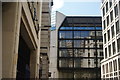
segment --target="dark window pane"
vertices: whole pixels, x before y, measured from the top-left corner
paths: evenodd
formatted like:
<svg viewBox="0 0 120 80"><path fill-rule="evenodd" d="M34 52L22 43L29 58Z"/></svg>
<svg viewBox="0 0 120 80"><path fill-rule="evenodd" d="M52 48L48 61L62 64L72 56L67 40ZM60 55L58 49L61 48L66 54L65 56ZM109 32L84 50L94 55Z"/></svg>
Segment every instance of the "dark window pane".
<svg viewBox="0 0 120 80"><path fill-rule="evenodd" d="M108 46L109 52L109 58L111 55L111 45Z"/></svg>
<svg viewBox="0 0 120 80"><path fill-rule="evenodd" d="M103 10L103 17L105 14L105 8L103 8L102 12Z"/></svg>
<svg viewBox="0 0 120 80"><path fill-rule="evenodd" d="M111 8L112 4L112 0L109 0L109 5Z"/></svg>
<svg viewBox="0 0 120 80"><path fill-rule="evenodd" d="M96 31L97 36L102 36L102 32L100 31Z"/></svg>
<svg viewBox="0 0 120 80"><path fill-rule="evenodd" d="M74 57L82 57L82 56L84 53L84 49L74 49Z"/></svg>
<svg viewBox="0 0 120 80"><path fill-rule="evenodd" d="M84 47L85 41L83 40L74 40L74 47Z"/></svg>
<svg viewBox="0 0 120 80"><path fill-rule="evenodd" d="M66 40L66 49L68 46L68 48L72 47L72 40Z"/></svg>
<svg viewBox="0 0 120 80"><path fill-rule="evenodd" d="M105 48L105 58L109 57L107 55L107 48Z"/></svg>
<svg viewBox="0 0 120 80"><path fill-rule="evenodd" d="M73 52L72 49L60 49L59 52L59 56L62 57L72 57L73 56Z"/></svg>
<svg viewBox="0 0 120 80"><path fill-rule="evenodd" d="M60 31L59 34L59 38L72 38L72 31Z"/></svg>
<svg viewBox="0 0 120 80"><path fill-rule="evenodd" d="M114 71L117 71L117 61L115 59L113 62L114 67Z"/></svg>
<svg viewBox="0 0 120 80"><path fill-rule="evenodd" d="M110 31L109 29L107 33L108 35L108 42L110 39Z"/></svg>
<svg viewBox="0 0 120 80"><path fill-rule="evenodd" d="M110 15L111 23L113 20L113 10L112 12L111 10Z"/></svg>
<svg viewBox="0 0 120 80"><path fill-rule="evenodd" d="M120 65L120 58L118 60L118 65ZM120 66L119 67L119 73L120 71Z"/></svg>
<svg viewBox="0 0 120 80"><path fill-rule="evenodd" d="M81 59L74 59L74 67L76 68L80 68L81 66Z"/></svg>
<svg viewBox="0 0 120 80"><path fill-rule="evenodd" d="M104 19L103 24L105 30L106 27L106 21Z"/></svg>
<svg viewBox="0 0 120 80"><path fill-rule="evenodd" d="M59 47L63 47L64 49L64 47L68 48L72 47L72 40L60 40L59 43Z"/></svg>
<svg viewBox="0 0 120 80"><path fill-rule="evenodd" d="M116 52L115 42L112 43L113 50L113 54L117 53Z"/></svg>
<svg viewBox="0 0 120 80"><path fill-rule="evenodd" d="M59 43L59 47L66 47L66 41L64 40L60 40Z"/></svg>
<svg viewBox="0 0 120 80"><path fill-rule="evenodd" d="M109 66L110 69L110 72L114 71L113 70L112 63L111 61L109 64L110 68Z"/></svg>
<svg viewBox="0 0 120 80"><path fill-rule="evenodd" d="M106 14L108 10L108 1L106 4Z"/></svg>
<svg viewBox="0 0 120 80"><path fill-rule="evenodd" d="M114 25L111 27L112 38L115 36Z"/></svg>
<svg viewBox="0 0 120 80"><path fill-rule="evenodd" d="M104 34L104 43L106 43L106 34Z"/></svg>
<svg viewBox="0 0 120 80"><path fill-rule="evenodd" d="M59 67L65 67L72 68L73 66L73 60L71 59L60 59L59 62Z"/></svg>
<svg viewBox="0 0 120 80"><path fill-rule="evenodd" d="M117 35L120 31L120 28L119 21L117 21L116 24L116 33Z"/></svg>
<svg viewBox="0 0 120 80"><path fill-rule="evenodd" d="M100 52L100 56L103 57L103 52Z"/></svg>
<svg viewBox="0 0 120 80"><path fill-rule="evenodd" d="M118 14L118 8L117 4L114 8L115 14L115 18Z"/></svg>
<svg viewBox="0 0 120 80"><path fill-rule="evenodd" d="M81 36L81 32L79 31L74 31L74 38L80 38Z"/></svg>
<svg viewBox="0 0 120 80"><path fill-rule="evenodd" d="M109 24L109 14L107 17L107 27Z"/></svg>
<svg viewBox="0 0 120 80"><path fill-rule="evenodd" d="M93 37L91 36L95 36L95 31L74 31L74 38L95 38Z"/></svg>
<svg viewBox="0 0 120 80"><path fill-rule="evenodd" d="M120 52L120 38L118 39L117 40L117 44L118 52Z"/></svg>

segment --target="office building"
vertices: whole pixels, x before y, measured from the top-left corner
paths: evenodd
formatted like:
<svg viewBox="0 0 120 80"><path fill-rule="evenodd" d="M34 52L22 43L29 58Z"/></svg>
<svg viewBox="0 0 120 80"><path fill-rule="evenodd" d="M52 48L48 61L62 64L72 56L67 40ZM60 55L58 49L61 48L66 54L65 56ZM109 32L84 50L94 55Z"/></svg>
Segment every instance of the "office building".
<svg viewBox="0 0 120 80"><path fill-rule="evenodd" d="M120 0L103 0L102 3L101 9L103 14L102 15L102 24L103 22L102 26L103 30L102 29L103 33L103 44L104 58L101 62L101 78L106 79L116 80L120 80Z"/></svg>
<svg viewBox="0 0 120 80"><path fill-rule="evenodd" d="M51 73L51 78L71 78L78 79L76 78L85 79L95 79L100 78L100 62L103 58L103 49L102 32L102 28L101 17L99 16L66 16L63 14L59 12L56 12L56 22L55 27L51 28L51 34L50 55L50 64L49 69Z"/></svg>
<svg viewBox="0 0 120 80"><path fill-rule="evenodd" d="M49 76L49 62L50 48L50 34L51 20L51 9L53 5L53 1L52 0L48 0L48 1L42 3L42 16L41 31L41 38L40 53L41 56L40 57L41 63L40 61L41 66L41 70L39 71L41 71L40 76L41 74L41 78L48 78Z"/></svg>
<svg viewBox="0 0 120 80"><path fill-rule="evenodd" d="M2 2L2 78L15 78L18 80L22 78L29 78L27 79L34 78L39 78L41 74L40 73L40 66L41 68L40 61L40 45L42 45L41 40L41 38L43 34L41 31L42 27L42 20L41 22L42 16L42 6L44 6L42 0L36 0L28 2L29 1L25 0L25 2L19 2L19 0L16 0L16 2ZM49 5L48 3L46 6ZM49 45L48 43L47 47Z"/></svg>

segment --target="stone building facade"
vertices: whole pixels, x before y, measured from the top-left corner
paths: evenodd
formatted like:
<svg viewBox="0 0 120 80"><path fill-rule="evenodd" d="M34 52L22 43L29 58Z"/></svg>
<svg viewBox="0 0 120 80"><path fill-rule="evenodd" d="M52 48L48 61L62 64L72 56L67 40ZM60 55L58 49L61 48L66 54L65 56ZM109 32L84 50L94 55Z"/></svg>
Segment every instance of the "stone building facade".
<svg viewBox="0 0 120 80"><path fill-rule="evenodd" d="M42 5L42 19L41 23L42 21L41 26L41 39L40 54L40 58L41 64L40 62L41 66L41 78L48 78L49 76L49 62L50 48L50 34L51 20L51 10L53 5L53 1L51 0L50 2L50 0L47 2L43 2Z"/></svg>
<svg viewBox="0 0 120 80"><path fill-rule="evenodd" d="M24 78L39 78L39 71L40 63L39 65L40 47L40 42L41 32L40 27L41 29L42 7L42 2L39 0L34 0L34 2L27 2L27 0L24 2L17 2L19 1L13 2L2 2L2 78L17 78L15 79Z"/></svg>
<svg viewBox="0 0 120 80"><path fill-rule="evenodd" d="M116 80L120 80L120 0L102 0L102 3L101 10L103 14L102 15L102 24L103 22L102 26L103 30L102 29L103 33L103 44L104 58L101 62L101 78L106 79Z"/></svg>

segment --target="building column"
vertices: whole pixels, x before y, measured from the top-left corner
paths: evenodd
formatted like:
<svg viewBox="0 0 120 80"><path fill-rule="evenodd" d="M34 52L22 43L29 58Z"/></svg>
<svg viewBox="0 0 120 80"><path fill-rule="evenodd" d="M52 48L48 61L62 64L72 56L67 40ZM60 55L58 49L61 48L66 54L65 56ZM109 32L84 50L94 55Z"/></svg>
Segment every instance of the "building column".
<svg viewBox="0 0 120 80"><path fill-rule="evenodd" d="M30 78L39 78L39 53L40 55L39 51L41 51L37 48L36 50L31 51L30 58Z"/></svg>
<svg viewBox="0 0 120 80"><path fill-rule="evenodd" d="M3 3L2 8L2 17L3 15L2 20L3 21L2 24L3 24L2 29L3 32L2 33L3 38L2 36L3 43L2 46L3 50L2 55L2 63L3 61L2 65L3 69L2 67L2 74L3 78L16 78L16 74L17 62L18 51L19 39L20 23L21 11L21 7L20 3L16 2L11 2L9 3L5 2L7 3Z"/></svg>

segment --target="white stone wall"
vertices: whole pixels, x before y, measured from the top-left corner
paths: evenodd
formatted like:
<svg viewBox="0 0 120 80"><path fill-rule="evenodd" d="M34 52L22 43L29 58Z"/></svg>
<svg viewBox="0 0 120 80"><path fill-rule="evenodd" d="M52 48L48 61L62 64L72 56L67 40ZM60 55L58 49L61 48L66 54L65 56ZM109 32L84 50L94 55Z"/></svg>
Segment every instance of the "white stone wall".
<svg viewBox="0 0 120 80"><path fill-rule="evenodd" d="M56 24L56 29L57 30L51 31L50 36L51 34L50 43L50 55L49 60L50 58L49 70L51 73L51 78L59 78L58 74L59 75L57 68L57 51L58 47L57 42L58 44L58 38L57 40L58 36L58 30L62 22L65 18L65 17L66 16L61 13L57 12L56 15L56 21L57 19Z"/></svg>
<svg viewBox="0 0 120 80"><path fill-rule="evenodd" d="M102 23L103 31L103 40L104 46L103 44L104 56L104 60L101 61L101 77L104 78L113 78L117 77L118 79L119 80L120 78L120 74L119 74L120 72L118 67L120 66L118 62L118 59L120 55L120 51L119 53L117 49L118 45L117 47L118 42L117 44L117 39L120 38L120 33L116 34L116 26L115 21L116 23L119 19L119 28L120 26L120 1L118 0L112 0L112 5L110 9L110 4L108 1L110 1L108 0L104 0L104 2L102 4L101 9L103 13L103 8L106 8L106 4L108 2L108 3L109 8L108 6L108 10L107 14L105 10L105 16L102 15L102 21L103 25ZM115 11L114 9L117 4L118 6L118 12L119 12L117 17L115 17ZM111 28L114 24L114 31L115 35L112 39L112 34L111 30L112 30ZM114 55L113 52L114 54L113 50L112 43L115 42L115 47L116 51ZM113 21L110 20L110 13L112 10L113 12ZM109 21L110 21L108 27L107 25L107 21L106 19L109 14ZM113 65L116 64L117 64L117 71L113 71L115 66ZM110 37L110 40L108 41L108 30L110 30L110 35L109 33ZM110 72L110 62L112 62L112 72ZM106 29L104 29L104 20L106 20L105 26L106 24ZM111 45L111 50L109 53L109 51L108 46ZM104 40L105 38L104 33L105 34L107 35L106 38L106 44ZM107 53L105 52L105 48L107 48ZM107 54L107 56L108 54L107 59L105 55ZM111 56L109 54L111 51ZM108 72L106 72L107 70L108 68ZM113 61L117 60L116 61L116 62ZM105 66L107 66L108 64L108 67ZM103 68L104 65L105 67ZM105 70L105 74L104 72Z"/></svg>

